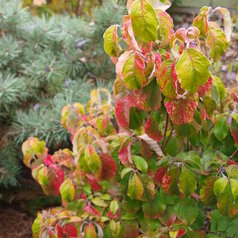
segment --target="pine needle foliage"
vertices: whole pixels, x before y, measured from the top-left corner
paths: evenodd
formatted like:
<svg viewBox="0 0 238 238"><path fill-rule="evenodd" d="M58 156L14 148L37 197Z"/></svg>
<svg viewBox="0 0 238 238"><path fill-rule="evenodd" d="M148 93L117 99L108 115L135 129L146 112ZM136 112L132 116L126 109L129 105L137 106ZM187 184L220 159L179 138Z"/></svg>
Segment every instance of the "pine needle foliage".
<svg viewBox="0 0 238 238"><path fill-rule="evenodd" d="M103 43L102 38L104 31L113 23L119 23L125 8L111 1L94 10L92 19L79 18L66 15L53 15L49 18L44 16L38 17L33 15L29 9L23 8L21 0L0 0L0 186L16 185L18 178L21 174L20 162L22 158L20 147L22 142L32 135L45 140L52 151L60 147L68 147L70 138L68 132L60 125L60 116L62 108L67 104L79 101L86 104L92 87L103 85L102 80L114 78L114 68L103 50Z"/></svg>

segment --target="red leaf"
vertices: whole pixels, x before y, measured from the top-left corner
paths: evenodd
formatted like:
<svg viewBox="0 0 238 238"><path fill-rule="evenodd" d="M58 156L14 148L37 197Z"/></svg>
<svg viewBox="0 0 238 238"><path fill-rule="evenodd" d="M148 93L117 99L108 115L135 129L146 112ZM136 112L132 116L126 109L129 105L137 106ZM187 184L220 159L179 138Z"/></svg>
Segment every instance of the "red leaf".
<svg viewBox="0 0 238 238"><path fill-rule="evenodd" d="M177 90L177 86L178 78L176 70L175 66L176 68L175 60L174 60L172 65L171 72L171 77L173 86L175 90L176 92Z"/></svg>
<svg viewBox="0 0 238 238"><path fill-rule="evenodd" d="M164 96L168 98L176 98L177 94L177 88L178 84L177 75L175 68L175 61L172 60L172 59L168 59L170 60L163 61L157 75L157 83L159 84L160 88L161 89Z"/></svg>
<svg viewBox="0 0 238 238"><path fill-rule="evenodd" d="M108 179L112 177L116 174L117 168L116 163L115 161L109 153L103 153L100 156L101 161L102 159L102 179Z"/></svg>
<svg viewBox="0 0 238 238"><path fill-rule="evenodd" d="M177 185L179 174L179 170L175 165L174 167L170 167L166 172L164 176L162 178L162 187L165 193L170 194L177 194L178 192L178 185Z"/></svg>
<svg viewBox="0 0 238 238"><path fill-rule="evenodd" d="M57 165L57 166L52 167L51 165L51 170L53 174L52 178L50 179L50 183L49 185L51 194L57 196L59 193L59 189L61 184L63 183L64 179L64 173L61 167Z"/></svg>
<svg viewBox="0 0 238 238"><path fill-rule="evenodd" d="M161 216L160 220L165 226L170 227L175 222L177 217L176 216L175 211L174 211L170 209L167 210L167 207L166 210L162 217Z"/></svg>
<svg viewBox="0 0 238 238"><path fill-rule="evenodd" d="M191 122L193 118L195 110L197 107L197 102L191 97L192 98L180 99L173 99L165 101L165 103L164 103L168 113L171 119L174 124L180 125Z"/></svg>
<svg viewBox="0 0 238 238"><path fill-rule="evenodd" d="M152 154L152 152L149 145L144 141L142 139L141 144L141 151L142 157L144 157L149 158Z"/></svg>
<svg viewBox="0 0 238 238"><path fill-rule="evenodd" d="M57 224L56 228L57 232L57 237L60 238L64 238L64 232L63 227L58 224Z"/></svg>
<svg viewBox="0 0 238 238"><path fill-rule="evenodd" d="M44 164L49 167L48 170L50 175L49 179L49 183L48 188L49 186L49 193L56 196L59 194L59 189L61 184L63 183L64 179L64 172L60 165L54 163L54 162L52 159L51 155L47 155L44 159Z"/></svg>
<svg viewBox="0 0 238 238"><path fill-rule="evenodd" d="M238 145L238 127L232 127L231 130L231 134L233 137L236 144Z"/></svg>
<svg viewBox="0 0 238 238"><path fill-rule="evenodd" d="M129 129L129 125L130 111L130 105L127 94L126 95L119 94L114 97L115 109L115 114L117 119L118 125L126 129Z"/></svg>
<svg viewBox="0 0 238 238"><path fill-rule="evenodd" d="M149 43L144 43L141 48L142 52L143 56L144 55L151 52L152 51L153 43L151 42L147 42Z"/></svg>
<svg viewBox="0 0 238 238"><path fill-rule="evenodd" d="M110 210L107 214L107 216L111 219L119 219L120 215L120 208L119 207L115 214L113 214Z"/></svg>
<svg viewBox="0 0 238 238"><path fill-rule="evenodd" d="M131 108L132 107L137 107L142 110L147 111L155 111L159 109L161 104L161 93L158 85L157 84L156 79L154 79L147 85L143 88L139 90L133 90L129 96L129 100Z"/></svg>
<svg viewBox="0 0 238 238"><path fill-rule="evenodd" d="M100 212L94 208L91 204L87 203L89 204L84 208L84 210L82 211L87 212L91 215L98 216L100 219L101 215Z"/></svg>
<svg viewBox="0 0 238 238"><path fill-rule="evenodd" d="M156 52L155 54L154 52L154 57L155 59L154 60L156 72L156 76L158 77L158 72L161 66L162 62L162 58L160 54Z"/></svg>
<svg viewBox="0 0 238 238"><path fill-rule="evenodd" d="M184 45L181 44L179 47L179 51L178 49L179 54L183 54L182 53L184 49Z"/></svg>
<svg viewBox="0 0 238 238"><path fill-rule="evenodd" d="M154 121L152 117L150 117L147 121L145 125L145 133L150 137L157 142L159 142L162 138L163 137L161 133L158 128L158 126L155 121Z"/></svg>
<svg viewBox="0 0 238 238"><path fill-rule="evenodd" d="M120 161L123 165L125 165L132 162L131 157L131 147L132 143L131 138L127 138L125 139L121 142L121 146L118 152L118 154Z"/></svg>
<svg viewBox="0 0 238 238"><path fill-rule="evenodd" d="M200 97L204 96L207 92L211 90L212 84L212 77L209 77L208 81L204 84L206 85L201 85L198 89L198 93Z"/></svg>
<svg viewBox="0 0 238 238"><path fill-rule="evenodd" d="M86 200L87 198L86 194L83 192L81 192L79 196L79 199L83 199Z"/></svg>
<svg viewBox="0 0 238 238"><path fill-rule="evenodd" d="M167 170L167 167L162 167L158 168L155 174L155 178L154 178L156 183L159 185L163 184L162 183L162 180Z"/></svg>
<svg viewBox="0 0 238 238"><path fill-rule="evenodd" d="M56 228L57 232L57 237L60 238L77 238L78 236L78 232L76 227L72 224L66 224L64 227L64 229L61 225L57 224Z"/></svg>
<svg viewBox="0 0 238 238"><path fill-rule="evenodd" d="M171 184L173 180L171 179L174 179L170 176L167 175L163 176L162 181L162 187L166 194L167 192L168 194L168 189L170 184Z"/></svg>
<svg viewBox="0 0 238 238"><path fill-rule="evenodd" d="M238 103L238 93L237 93L233 91L232 93L231 91L231 96L234 101Z"/></svg>
<svg viewBox="0 0 238 238"><path fill-rule="evenodd" d="M152 169L148 169L147 173L153 180L155 175Z"/></svg>
<svg viewBox="0 0 238 238"><path fill-rule="evenodd" d="M199 107L199 112L202 119L203 120L210 119L210 117L206 111L206 109L204 105L205 104L199 104L198 109Z"/></svg>
<svg viewBox="0 0 238 238"><path fill-rule="evenodd" d="M238 165L238 163L232 160L228 160L227 162L227 166L232 165Z"/></svg>
<svg viewBox="0 0 238 238"><path fill-rule="evenodd" d="M167 60L171 58L170 53L169 52L165 52L165 59Z"/></svg>
<svg viewBox="0 0 238 238"><path fill-rule="evenodd" d="M144 62L138 53L135 53L135 65L136 65L139 70L140 68L140 71L143 71L145 66Z"/></svg>
<svg viewBox="0 0 238 238"><path fill-rule="evenodd" d="M94 175L88 174L86 174L87 179L90 186L93 191L96 192L102 189L101 185L99 184L97 179L96 179Z"/></svg>
<svg viewBox="0 0 238 238"><path fill-rule="evenodd" d="M51 155L48 154L44 159L45 160L43 160L45 165L49 166L54 165L54 163L52 159Z"/></svg>
<svg viewBox="0 0 238 238"><path fill-rule="evenodd" d="M67 237L72 238L77 238L78 236L78 232L76 227L72 224L66 224L64 227L64 231L67 235Z"/></svg>
<svg viewBox="0 0 238 238"><path fill-rule="evenodd" d="M185 233L185 230L179 230L177 236L177 238L178 238L182 237Z"/></svg>

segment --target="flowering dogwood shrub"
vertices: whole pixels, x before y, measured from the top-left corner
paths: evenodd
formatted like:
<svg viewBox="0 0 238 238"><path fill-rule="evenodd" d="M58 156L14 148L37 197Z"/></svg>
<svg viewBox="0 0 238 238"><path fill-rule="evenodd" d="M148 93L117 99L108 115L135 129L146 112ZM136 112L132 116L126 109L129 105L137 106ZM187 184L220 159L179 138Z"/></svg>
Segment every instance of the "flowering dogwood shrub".
<svg viewBox="0 0 238 238"><path fill-rule="evenodd" d="M123 17L123 26L113 25L104 34L105 50L116 66L117 77L114 83L114 108L112 104L110 94L104 89L91 91L91 98L86 109L79 103L68 105L62 110L62 124L72 135L72 150L64 149L50 155L44 142L30 137L23 145L24 163L32 169L32 174L42 187L46 194L60 195L62 199L62 206L39 212L33 226L33 237L64 237L107 238L115 237L126 238L181 237L185 238L208 237L237 237L238 205L238 92L225 89L221 79L212 74L212 63L218 61L227 48L231 33L230 13L224 8L203 7L199 15L195 18L192 26L187 29L182 28L174 32L173 21L166 11L170 3L150 0L129 0L127 4L128 14ZM215 15L223 16L223 25L210 20Z"/></svg>

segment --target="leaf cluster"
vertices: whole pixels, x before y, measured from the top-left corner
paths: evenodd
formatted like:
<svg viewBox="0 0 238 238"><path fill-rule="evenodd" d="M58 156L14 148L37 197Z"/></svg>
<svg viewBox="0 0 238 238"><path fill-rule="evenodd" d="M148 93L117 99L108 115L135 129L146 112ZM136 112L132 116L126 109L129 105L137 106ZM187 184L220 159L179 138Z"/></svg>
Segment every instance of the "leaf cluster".
<svg viewBox="0 0 238 238"><path fill-rule="evenodd" d="M188 29L181 28L174 32L172 19L165 11L170 4L166 1L135 0L127 2L128 15L123 16L123 25L113 25L107 29L104 35L104 49L115 65L117 76L113 86L114 108L111 101L110 93L103 88L92 91L86 108L80 103L69 104L62 109L61 124L71 133L72 150L60 150L51 155L44 142L33 136L23 143L24 162L32 171L34 179L38 181L45 193L61 197L62 206L39 213L32 227L34 237L54 236L59 237L145 237L170 237L174 238L215 237L236 237L236 227L238 208L238 113L238 94L235 90L228 92L220 79L211 73L210 67L224 52L230 40L231 31L229 13L226 9L204 7ZM211 15L219 12L225 19L224 31L216 22L209 21Z"/></svg>

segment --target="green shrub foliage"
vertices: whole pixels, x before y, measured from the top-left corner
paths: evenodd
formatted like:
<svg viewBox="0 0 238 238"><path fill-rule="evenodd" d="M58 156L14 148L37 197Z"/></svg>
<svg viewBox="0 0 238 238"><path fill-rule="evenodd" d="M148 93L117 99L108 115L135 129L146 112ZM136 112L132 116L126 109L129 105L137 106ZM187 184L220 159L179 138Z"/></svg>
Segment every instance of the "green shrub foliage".
<svg viewBox="0 0 238 238"><path fill-rule="evenodd" d="M39 213L33 225L33 237L121 237L125 238L148 237L172 238L219 237L237 237L238 201L238 113L238 92L225 89L221 79L212 74L210 70L212 64L219 59L226 49L230 40L231 29L229 12L223 8L212 9L205 6L188 29L181 28L174 32L172 19L165 11L169 4L163 1L132 0L127 2L128 14L123 17L123 25L111 25L104 34L104 48L115 64L117 76L113 88L115 110L111 105L110 94L104 89L93 90L86 110L80 102L65 106L62 112L61 124L71 132L72 151L67 149L60 150L50 155L44 141L31 137L23 145L24 163L32 169L32 175L40 184L46 194L61 195L62 206ZM224 19L223 29L217 23L209 20L210 16L219 12Z"/></svg>
<svg viewBox="0 0 238 238"><path fill-rule="evenodd" d="M53 15L48 19L35 17L26 9L22 8L20 0L0 0L0 124L0 185L16 185L21 169L18 159L22 160L20 151L21 143L30 136L36 136L46 141L52 151L62 146L69 146L69 133L61 126L59 118L62 109L66 104L80 101L84 104L88 102L91 89L93 83L100 86L102 79L114 77L115 73L112 64L103 50L103 33L111 23L120 23L124 8L109 1L101 7L93 10L93 20L89 22L81 18L59 15Z"/></svg>

